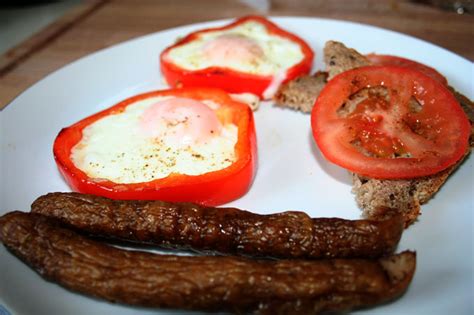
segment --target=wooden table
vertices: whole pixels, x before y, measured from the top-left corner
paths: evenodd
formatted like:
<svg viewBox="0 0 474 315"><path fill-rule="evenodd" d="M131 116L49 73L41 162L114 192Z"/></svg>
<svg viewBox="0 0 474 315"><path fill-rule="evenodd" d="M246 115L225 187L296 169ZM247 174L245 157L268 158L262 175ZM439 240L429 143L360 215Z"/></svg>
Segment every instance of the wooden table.
<svg viewBox="0 0 474 315"><path fill-rule="evenodd" d="M90 0L80 4L60 19L0 57L0 109L4 107L14 98L24 90L53 71L85 55L131 38L181 25L210 20L235 17L250 14L280 16L287 15L320 17L361 22L405 33L431 42L454 52L470 60L474 60L474 15L460 15L433 7L408 1L384 0L339 0L335 1L317 0L244 0L240 1L222 0L120 0L113 1L102 0Z"/></svg>

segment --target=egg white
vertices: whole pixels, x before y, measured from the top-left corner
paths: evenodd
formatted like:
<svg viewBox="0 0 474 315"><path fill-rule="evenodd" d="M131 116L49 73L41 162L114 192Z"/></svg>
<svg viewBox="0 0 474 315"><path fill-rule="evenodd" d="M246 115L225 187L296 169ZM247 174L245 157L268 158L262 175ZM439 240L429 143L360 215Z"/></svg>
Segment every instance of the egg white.
<svg viewBox="0 0 474 315"><path fill-rule="evenodd" d="M71 158L75 165L90 177L98 180L105 179L118 183L135 183L146 182L166 177L172 173L177 173L191 175L198 175L222 169L231 165L236 159L234 147L238 137L238 128L233 124L223 125L221 133L214 136L202 143L197 143L184 147L168 140L166 136L158 138L145 137L139 127L140 118L145 110L157 102L170 97L152 97L129 105L124 112L104 117L84 129L81 141L72 149ZM217 107L211 101L202 101L210 107Z"/></svg>
<svg viewBox="0 0 474 315"><path fill-rule="evenodd" d="M299 45L283 37L275 35L269 33L264 25L254 21L249 21L235 27L225 30L202 33L199 38L188 43L171 49L166 56L167 60L187 70L199 70L214 66L220 66L243 72L260 75L273 75L282 72L300 62L304 57L303 53ZM242 35L257 41L264 53L263 57L250 61L228 60L223 64L215 64L203 53L205 44L224 34L235 34Z"/></svg>

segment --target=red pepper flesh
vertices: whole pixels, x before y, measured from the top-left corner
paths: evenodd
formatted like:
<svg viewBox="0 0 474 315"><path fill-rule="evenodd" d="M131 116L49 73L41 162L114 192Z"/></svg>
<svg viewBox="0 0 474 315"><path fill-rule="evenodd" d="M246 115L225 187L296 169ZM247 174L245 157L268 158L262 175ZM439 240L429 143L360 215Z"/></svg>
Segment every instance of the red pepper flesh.
<svg viewBox="0 0 474 315"><path fill-rule="evenodd" d="M75 191L103 196L115 199L151 199L178 202L193 202L212 206L222 204L238 198L245 194L250 187L256 171L257 153L256 137L253 114L250 108L245 104L232 100L228 94L218 89L200 88L190 88L186 89L175 89L150 92L132 97L61 130L54 143L53 152L59 170L71 188ZM171 96L189 98L197 100L211 100L225 107L226 116L238 129L238 139L235 148L236 160L229 166L223 169L199 175L189 175L173 173L164 178L140 183L116 183L109 180L91 178L74 164L71 158L71 153L74 147L82 138L82 130L103 117L123 112L127 106L144 99L157 96Z"/></svg>
<svg viewBox="0 0 474 315"><path fill-rule="evenodd" d="M270 34L285 38L299 45L304 57L300 62L287 69L282 83L283 83L296 77L310 72L314 56L314 53L307 43L297 36L280 28L276 25L265 18L260 16L248 16L239 19L232 23L222 27L210 28L191 33L173 45L165 49L160 56L160 61L161 71L168 84L172 87L196 87L194 86L220 88L231 93L252 93L263 99L265 90L270 86L274 78L272 75L259 75L247 73L223 67L215 66L199 70L187 70L169 61L166 57L169 51L179 46L184 45L196 39L202 34L208 32L220 31L230 29L247 22L253 21L264 25Z"/></svg>

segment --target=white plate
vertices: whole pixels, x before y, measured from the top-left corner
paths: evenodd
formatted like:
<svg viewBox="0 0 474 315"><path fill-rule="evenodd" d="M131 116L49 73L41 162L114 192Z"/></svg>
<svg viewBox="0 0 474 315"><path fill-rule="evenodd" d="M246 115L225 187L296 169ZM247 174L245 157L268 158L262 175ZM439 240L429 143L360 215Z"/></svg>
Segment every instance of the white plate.
<svg viewBox="0 0 474 315"><path fill-rule="evenodd" d="M44 193L55 191L70 191L57 171L52 154L52 143L60 129L132 95L164 87L158 67L158 54L179 36L201 28L222 25L223 20L181 27L142 37L93 54L71 64L50 75L23 93L1 112L1 192L0 213L18 209L28 211L33 200ZM447 182L433 200L422 208L423 214L418 222L405 232L399 245L399 250L412 249L418 252L418 265L414 280L405 296L393 303L360 312L366 314L472 314L473 279L473 160L472 155ZM259 149L259 170L250 192L230 205L262 213L278 212L291 209L307 211L312 217L331 216L355 219L361 216L351 193L350 179L346 171L325 162L312 140L308 115L274 107L270 104L263 104L255 115ZM304 38L316 52L314 69L322 69L322 47L327 40L337 40L364 53L374 52L399 55L423 62L436 68L447 77L451 85L472 99L473 64L465 59L436 46L408 36L369 26L339 21L309 18L280 17L272 19L280 25ZM46 281L0 246L0 303L14 314L136 314L137 308L111 304L70 292L57 285ZM155 310L138 309L145 314L158 314Z"/></svg>

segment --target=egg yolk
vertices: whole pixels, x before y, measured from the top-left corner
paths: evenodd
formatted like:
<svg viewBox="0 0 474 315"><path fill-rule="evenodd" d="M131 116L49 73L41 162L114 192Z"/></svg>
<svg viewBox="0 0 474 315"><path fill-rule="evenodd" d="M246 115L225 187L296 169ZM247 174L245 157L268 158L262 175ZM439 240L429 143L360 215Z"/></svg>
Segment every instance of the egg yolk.
<svg viewBox="0 0 474 315"><path fill-rule="evenodd" d="M264 53L258 42L246 36L238 34L223 34L205 44L203 48L203 52L204 56L215 63L220 65L229 63L229 61L237 61L249 63L255 63L264 56Z"/></svg>
<svg viewBox="0 0 474 315"><path fill-rule="evenodd" d="M147 137L167 139L170 144L181 146L186 146L201 143L205 143L211 138L221 132L222 125L218 119L215 112L205 104L192 99L176 97L159 101L147 108L142 115L139 122L140 129Z"/></svg>

